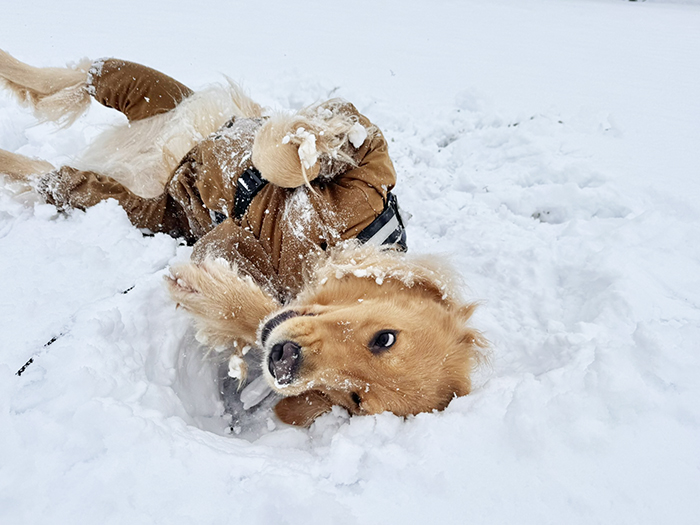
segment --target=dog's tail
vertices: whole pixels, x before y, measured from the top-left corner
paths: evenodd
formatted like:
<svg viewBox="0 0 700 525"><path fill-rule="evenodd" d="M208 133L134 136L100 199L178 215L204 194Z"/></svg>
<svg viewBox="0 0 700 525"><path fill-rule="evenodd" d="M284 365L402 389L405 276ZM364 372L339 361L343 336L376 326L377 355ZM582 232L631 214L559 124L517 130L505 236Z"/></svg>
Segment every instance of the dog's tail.
<svg viewBox="0 0 700 525"><path fill-rule="evenodd" d="M43 68L33 67L16 59L4 51L0 49L0 85L3 85L16 95L20 102L33 108L36 115L43 120L59 122L67 126L71 124L88 109L91 99L87 87L88 71L91 64L91 60L83 59L74 67L56 68L51 67Z"/></svg>
<svg viewBox="0 0 700 525"><path fill-rule="evenodd" d="M53 165L46 161L30 158L19 154L13 153L0 149L0 174L8 177L10 181L24 182L28 182L32 179L55 169Z"/></svg>

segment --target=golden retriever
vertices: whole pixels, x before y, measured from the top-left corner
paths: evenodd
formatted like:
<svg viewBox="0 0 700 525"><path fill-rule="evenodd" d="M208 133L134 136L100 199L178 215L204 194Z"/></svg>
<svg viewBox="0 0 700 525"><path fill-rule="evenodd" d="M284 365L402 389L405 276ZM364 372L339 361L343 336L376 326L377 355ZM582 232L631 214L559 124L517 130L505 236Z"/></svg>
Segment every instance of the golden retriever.
<svg viewBox="0 0 700 525"><path fill-rule="evenodd" d="M172 298L194 315L203 339L213 346L256 345L264 352L263 372L274 390L285 396L275 407L275 412L284 423L306 426L334 405L342 406L352 414L375 414L387 411L403 416L445 408L453 398L469 394L471 386L470 375L486 344L479 332L466 325L476 306L459 300L451 274L429 258L411 258L394 250L352 243L331 251L326 257L321 256L305 281L306 287L290 304L280 305L249 278L223 260L207 259L200 263L173 267L167 280Z"/></svg>
<svg viewBox="0 0 700 525"><path fill-rule="evenodd" d="M172 298L195 317L199 340L216 349L230 349L241 355L246 344L263 350L262 371L270 386L284 397L274 409L282 422L306 426L336 404L355 414L375 414L387 411L402 416L446 408L453 398L470 393L470 375L486 344L480 333L467 325L476 305L462 302L450 272L429 257L413 258L392 249L347 242L320 254L305 276L302 291L287 304L281 304L234 264L210 257L172 268L167 283ZM33 68L0 51L0 80L45 117L74 119L91 102L82 86L87 64L72 69L54 68ZM106 139L98 139L91 148L134 171L167 175L173 167L162 165L165 149L144 149L143 144L169 143L168 151L175 162L191 147L191 141L179 130L192 120L175 121L169 116L159 116L135 123L109 136L112 148L120 155L106 155ZM222 124L207 117L211 115L226 115L243 106L258 107L237 91L229 101L235 107L213 110L196 97L181 105L197 123L198 136L205 136ZM15 180L28 180L34 174L52 170L51 164L0 150L0 171ZM162 191L162 181L155 181L155 191ZM142 193L147 194L146 181L140 181ZM174 148L175 138L184 143Z"/></svg>

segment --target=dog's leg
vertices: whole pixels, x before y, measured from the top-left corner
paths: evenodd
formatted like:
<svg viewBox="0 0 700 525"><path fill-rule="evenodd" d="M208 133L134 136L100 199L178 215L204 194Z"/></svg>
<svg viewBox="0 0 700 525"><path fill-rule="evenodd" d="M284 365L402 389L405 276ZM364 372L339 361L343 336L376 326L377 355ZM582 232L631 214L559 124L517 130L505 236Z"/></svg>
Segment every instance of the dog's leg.
<svg viewBox="0 0 700 525"><path fill-rule="evenodd" d="M242 341L248 344L254 344L256 340L256 332L261 321L278 308L279 304L248 277L241 274L224 260L208 258L199 264L185 264L171 268L171 276L165 277L173 300L193 315L198 329L197 339L215 349L230 348L234 342Z"/></svg>
<svg viewBox="0 0 700 525"><path fill-rule="evenodd" d="M38 176L54 170L54 167L49 163L45 161L37 159L33 159L19 154L13 153L0 149L0 174L7 176L11 181L21 181L26 182L33 178L33 176Z"/></svg>
<svg viewBox="0 0 700 525"><path fill-rule="evenodd" d="M0 77L13 84L13 89L18 89L30 92L35 98L54 94L61 90L86 81L86 75L84 71L68 68L37 68L24 63L16 59L4 51L0 50Z"/></svg>
<svg viewBox="0 0 700 525"><path fill-rule="evenodd" d="M54 121L63 120L66 124L70 124L76 119L90 106L90 95L87 89L87 79L90 61L84 60L74 68L37 68L24 63L16 59L4 51L0 50L0 82L17 96L24 103L32 107L37 115L42 119Z"/></svg>

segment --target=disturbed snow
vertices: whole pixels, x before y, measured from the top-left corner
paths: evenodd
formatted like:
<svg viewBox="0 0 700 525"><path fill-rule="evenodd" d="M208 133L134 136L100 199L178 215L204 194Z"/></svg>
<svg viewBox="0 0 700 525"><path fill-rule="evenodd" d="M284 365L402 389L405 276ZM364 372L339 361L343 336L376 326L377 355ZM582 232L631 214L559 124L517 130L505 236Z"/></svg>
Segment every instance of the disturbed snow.
<svg viewBox="0 0 700 525"><path fill-rule="evenodd" d="M622 5L611 2L570 2L558 5L540 0L525 11L514 2L474 3L442 21L472 28L464 38L491 38L460 83L436 86L431 94L454 93L433 103L409 83L393 97L381 95L387 84L377 79L377 94L351 88L348 97L386 133L399 176L397 196L414 217L408 228L411 251L449 256L469 287L467 296L483 302L473 321L492 342L491 366L480 369L472 395L455 400L444 412L400 419L389 414L350 418L339 409L319 419L309 431L282 426L263 405L240 434L230 434L218 390L221 371L214 360L204 358L185 314L170 303L161 280L169 264L186 260L191 250L163 234L144 238L114 201L64 215L5 186L0 189L0 517L2 523L72 522L187 523L246 520L255 523L507 522L608 523L693 523L700 511L696 492L700 482L700 356L700 261L697 175L700 109L696 98L698 46L672 40L677 34L690 39L700 14L693 4ZM72 128L56 132L0 93L0 147L65 164L115 116L96 106ZM297 107L334 91L334 84L294 71L257 85L266 103ZM563 68L547 79L554 103L542 101L515 61L525 57L534 70L561 54L580 59L585 50L593 61L579 60L580 76ZM521 47L509 45L513 28L533 26L545 18L551 30ZM22 49L17 35L10 50L39 65L57 65L69 52L42 62L43 48ZM604 92L593 111L583 99L603 83L625 87L631 74L637 89ZM508 66L522 83L497 85L489 98L481 92ZM640 30L646 37L618 68L616 52ZM426 43L427 53L457 62L445 39ZM393 8L387 12L416 28L433 20ZM572 31L577 38L552 47L550 40ZM576 30L571 19L601 31ZM15 372L32 357L33 361L19 378ZM323 74L341 74L329 65ZM166 55L164 67L178 63Z"/></svg>

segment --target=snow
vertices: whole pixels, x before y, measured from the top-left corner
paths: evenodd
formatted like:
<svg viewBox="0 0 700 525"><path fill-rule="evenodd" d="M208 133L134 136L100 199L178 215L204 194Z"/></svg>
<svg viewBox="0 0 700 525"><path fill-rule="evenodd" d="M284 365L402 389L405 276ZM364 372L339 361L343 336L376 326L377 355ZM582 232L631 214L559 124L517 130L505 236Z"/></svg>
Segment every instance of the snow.
<svg viewBox="0 0 700 525"><path fill-rule="evenodd" d="M230 358L228 362L228 376L236 379L240 379L244 378L245 374L244 372L245 368L244 360L236 354L233 354Z"/></svg>
<svg viewBox="0 0 700 525"><path fill-rule="evenodd" d="M352 127L348 133L348 139L355 148L359 149L365 141L368 135L366 128L359 123L355 123Z"/></svg>
<svg viewBox="0 0 700 525"><path fill-rule="evenodd" d="M271 392L271 389L263 376L259 376L244 388L241 392L240 399L243 404L244 410L248 410L257 405Z"/></svg>
<svg viewBox="0 0 700 525"><path fill-rule="evenodd" d="M492 342L491 363L479 370L472 395L454 400L444 412L401 419L389 414L351 418L337 408L305 431L274 422L264 402L248 428L228 434L216 383L228 370L198 345L187 315L171 303L161 282L170 264L187 260L191 250L165 235L143 237L113 200L68 216L0 186L0 523L284 523L695 523L700 512L700 353L700 211L700 97L700 5L696 2L597 0L473 0L462 2L308 2L303 10L288 1L244 5L125 2L120 10L95 9L93 4L36 1L4 5L2 48L33 65L54 66L86 56L113 55L159 68L195 88L220 80L219 72L241 80L256 99L269 106L297 109L333 95L347 98L384 131L400 178L396 193L413 218L408 227L410 251L449 257L467 283L469 297L483 302L472 320ZM67 165L117 114L96 105L68 130L40 123L5 94L0 94L0 148ZM352 46L336 45L341 26L352 27ZM14 374L32 357L21 377Z"/></svg>
<svg viewBox="0 0 700 525"><path fill-rule="evenodd" d="M316 148L316 136L302 127L300 127L296 130L295 134L301 141L298 148L298 155L305 169L310 169L317 161L319 154L318 150Z"/></svg>

